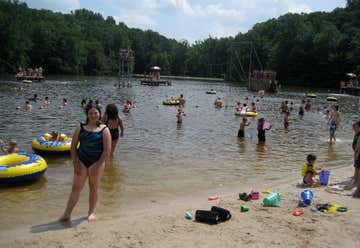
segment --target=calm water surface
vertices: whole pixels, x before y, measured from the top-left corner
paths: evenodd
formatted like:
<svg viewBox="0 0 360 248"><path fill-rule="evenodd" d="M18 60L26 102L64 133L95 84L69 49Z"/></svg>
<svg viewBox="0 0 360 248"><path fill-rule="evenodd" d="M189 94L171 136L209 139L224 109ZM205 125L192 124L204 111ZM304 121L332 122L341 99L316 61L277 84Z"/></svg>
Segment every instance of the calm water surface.
<svg viewBox="0 0 360 248"><path fill-rule="evenodd" d="M81 98L99 99L103 107L109 103L116 103L119 108L128 99L136 103L136 108L126 115L120 112L125 125L125 134L118 144L115 158L107 162L102 184L98 212L109 213L131 206L144 207L147 203L200 191L235 185L245 185L270 182L288 177L299 177L301 165L308 153L313 152L318 156L318 164L329 168L348 167L351 171L352 155L351 144L353 135L351 126L353 122L359 118L359 98L351 96L338 96L342 117L341 126L337 133L338 141L330 147L328 143L328 129L324 116L315 110L329 104L324 100L328 93L318 93L318 97L313 100L313 110L300 119L298 115L298 105L305 91L284 91L276 95L268 95L257 102L258 110L273 126L267 133L267 142L265 147L257 146L256 119L249 118L250 124L246 131L248 137L240 141L236 136L241 118L234 115L234 106L238 100L243 103L246 96L253 97L244 87L210 83L186 81L175 81L171 87L148 87L134 81L131 88L115 88L116 78L72 78L68 79L47 80L43 83L34 83L19 90L19 82L0 81L0 102L1 106L0 127L0 138L7 140L15 138L23 150L31 151L31 140L39 134L58 129L70 136L78 123L86 120L80 105ZM13 187L0 186L0 218L2 223L0 231L10 225L15 228L20 225L38 224L56 219L62 212L71 189L72 177L72 165L69 157L46 157L48 169L44 177L34 183ZM187 101L182 126L176 123L176 107L161 105L163 100L172 96L178 96L183 93ZM41 101L34 103L32 111L15 110L16 105L24 105L24 97L37 93L42 100L46 95L50 98L51 106L46 109L40 109ZM280 103L285 99L295 102L295 108L291 116L290 130L286 131L283 127L283 116L279 111ZM84 216L87 211L87 187L74 212L74 216ZM215 109L212 104L218 95L223 98L227 108ZM204 94L211 87L219 92L216 96ZM69 103L67 107L61 108L62 98L67 98Z"/></svg>

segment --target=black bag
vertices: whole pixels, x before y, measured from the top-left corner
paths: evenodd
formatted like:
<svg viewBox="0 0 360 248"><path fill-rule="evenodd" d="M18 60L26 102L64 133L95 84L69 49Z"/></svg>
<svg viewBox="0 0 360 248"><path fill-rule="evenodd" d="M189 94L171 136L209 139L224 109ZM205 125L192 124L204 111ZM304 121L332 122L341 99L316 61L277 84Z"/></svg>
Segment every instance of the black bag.
<svg viewBox="0 0 360 248"><path fill-rule="evenodd" d="M217 212L205 210L197 210L195 214L195 219L196 221L211 224L218 224L219 219L219 213Z"/></svg>
<svg viewBox="0 0 360 248"><path fill-rule="evenodd" d="M226 221L230 219L231 218L231 214L229 210L215 206L212 206L211 211L216 212L219 214L219 220L222 221Z"/></svg>

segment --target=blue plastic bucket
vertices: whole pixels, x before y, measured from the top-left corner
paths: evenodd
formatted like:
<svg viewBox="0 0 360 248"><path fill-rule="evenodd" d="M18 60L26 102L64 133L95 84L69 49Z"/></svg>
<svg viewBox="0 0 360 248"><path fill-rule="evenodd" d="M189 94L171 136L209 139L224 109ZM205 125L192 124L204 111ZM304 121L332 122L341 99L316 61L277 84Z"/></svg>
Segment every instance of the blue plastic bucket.
<svg viewBox="0 0 360 248"><path fill-rule="evenodd" d="M331 171L323 171L319 173L319 178L321 186L322 185L327 185L329 180L330 172Z"/></svg>
<svg viewBox="0 0 360 248"><path fill-rule="evenodd" d="M305 204L306 203L308 205L312 204L311 203L312 198L313 200L314 195L312 191L308 190L304 190L301 194L301 197Z"/></svg>

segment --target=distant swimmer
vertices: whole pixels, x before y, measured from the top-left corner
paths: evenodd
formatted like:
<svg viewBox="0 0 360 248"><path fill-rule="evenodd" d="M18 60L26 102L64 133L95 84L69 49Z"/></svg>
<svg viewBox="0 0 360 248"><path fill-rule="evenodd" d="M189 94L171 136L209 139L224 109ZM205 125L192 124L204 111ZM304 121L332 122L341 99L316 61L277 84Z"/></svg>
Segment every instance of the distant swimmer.
<svg viewBox="0 0 360 248"><path fill-rule="evenodd" d="M178 98L179 102L179 106L182 107L186 106L185 105L186 99L185 101L184 97L182 93L180 96L180 98Z"/></svg>
<svg viewBox="0 0 360 248"><path fill-rule="evenodd" d="M85 112L87 104L86 102L86 99L82 99L81 103L81 107Z"/></svg>
<svg viewBox="0 0 360 248"><path fill-rule="evenodd" d="M20 151L20 149L17 144L17 141L15 140L10 140L9 147L7 150L8 153L16 153Z"/></svg>
<svg viewBox="0 0 360 248"><path fill-rule="evenodd" d="M185 114L182 109L183 108L179 107L178 110L176 117L177 117L177 123L180 124L181 124L183 119L182 118L184 115L185 117Z"/></svg>
<svg viewBox="0 0 360 248"><path fill-rule="evenodd" d="M99 100L95 100L95 104L97 108L101 109L102 106L101 105L99 102Z"/></svg>
<svg viewBox="0 0 360 248"><path fill-rule="evenodd" d="M238 131L238 137L241 138L245 137L245 127L250 125L250 122L247 122L247 118L244 117L242 120L241 124L240 122L240 127Z"/></svg>
<svg viewBox="0 0 360 248"><path fill-rule="evenodd" d="M25 97L25 99L28 99L26 100L37 102L38 98L38 95L36 94L34 94L33 97Z"/></svg>
<svg viewBox="0 0 360 248"><path fill-rule="evenodd" d="M257 108L255 102L252 102L251 105L251 112L257 112Z"/></svg>
<svg viewBox="0 0 360 248"><path fill-rule="evenodd" d="M260 97L263 97L265 94L265 92L262 88L261 91L260 89L258 93Z"/></svg>
<svg viewBox="0 0 360 248"><path fill-rule="evenodd" d="M44 102L43 100L41 107L40 105L40 109L47 108L50 104L49 97L45 97Z"/></svg>
<svg viewBox="0 0 360 248"><path fill-rule="evenodd" d="M288 129L290 122L289 118L290 116L290 111L286 111L288 112L285 112L284 119L284 128L287 129Z"/></svg>
<svg viewBox="0 0 360 248"><path fill-rule="evenodd" d="M125 113L129 113L132 108L134 107L131 101L128 100L124 103L123 108L123 112Z"/></svg>
<svg viewBox="0 0 360 248"><path fill-rule="evenodd" d="M258 125L257 129L258 133L258 144L265 144L266 140L266 138L265 134L266 130L270 130L271 126L269 123L265 122L265 120L264 118L260 118L259 120L258 118Z"/></svg>
<svg viewBox="0 0 360 248"><path fill-rule="evenodd" d="M307 99L306 103L305 104L305 109L306 111L310 111L311 109L311 105L312 107L310 99Z"/></svg>
<svg viewBox="0 0 360 248"><path fill-rule="evenodd" d="M329 119L328 124L330 124L330 130L329 128L330 134L330 143L332 143L332 140L336 141L335 133L339 125L340 121L340 112L338 111L338 107L339 106L336 105L332 106L332 111Z"/></svg>
<svg viewBox="0 0 360 248"><path fill-rule="evenodd" d="M219 108L223 107L223 102L219 96L215 101L214 104L216 108Z"/></svg>
<svg viewBox="0 0 360 248"><path fill-rule="evenodd" d="M305 100L302 100L302 101L299 108L299 114L300 116L304 116L305 106Z"/></svg>
<svg viewBox="0 0 360 248"><path fill-rule="evenodd" d="M241 108L241 103L239 102L237 102L237 104L235 108L236 112L240 112L242 107Z"/></svg>

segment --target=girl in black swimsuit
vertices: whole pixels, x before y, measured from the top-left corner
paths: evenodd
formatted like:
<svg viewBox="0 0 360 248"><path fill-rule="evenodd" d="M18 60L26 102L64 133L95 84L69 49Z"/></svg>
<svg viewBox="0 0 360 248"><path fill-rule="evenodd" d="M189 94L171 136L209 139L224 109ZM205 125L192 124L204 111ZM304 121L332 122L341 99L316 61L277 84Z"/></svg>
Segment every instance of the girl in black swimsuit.
<svg viewBox="0 0 360 248"><path fill-rule="evenodd" d="M108 127L109 128L112 140L111 156L112 158L114 153L119 137L121 136L122 138L124 129L122 120L119 116L118 113L118 109L115 104L110 104L106 106L105 114L102 120ZM120 134L119 131L119 126L120 128Z"/></svg>

